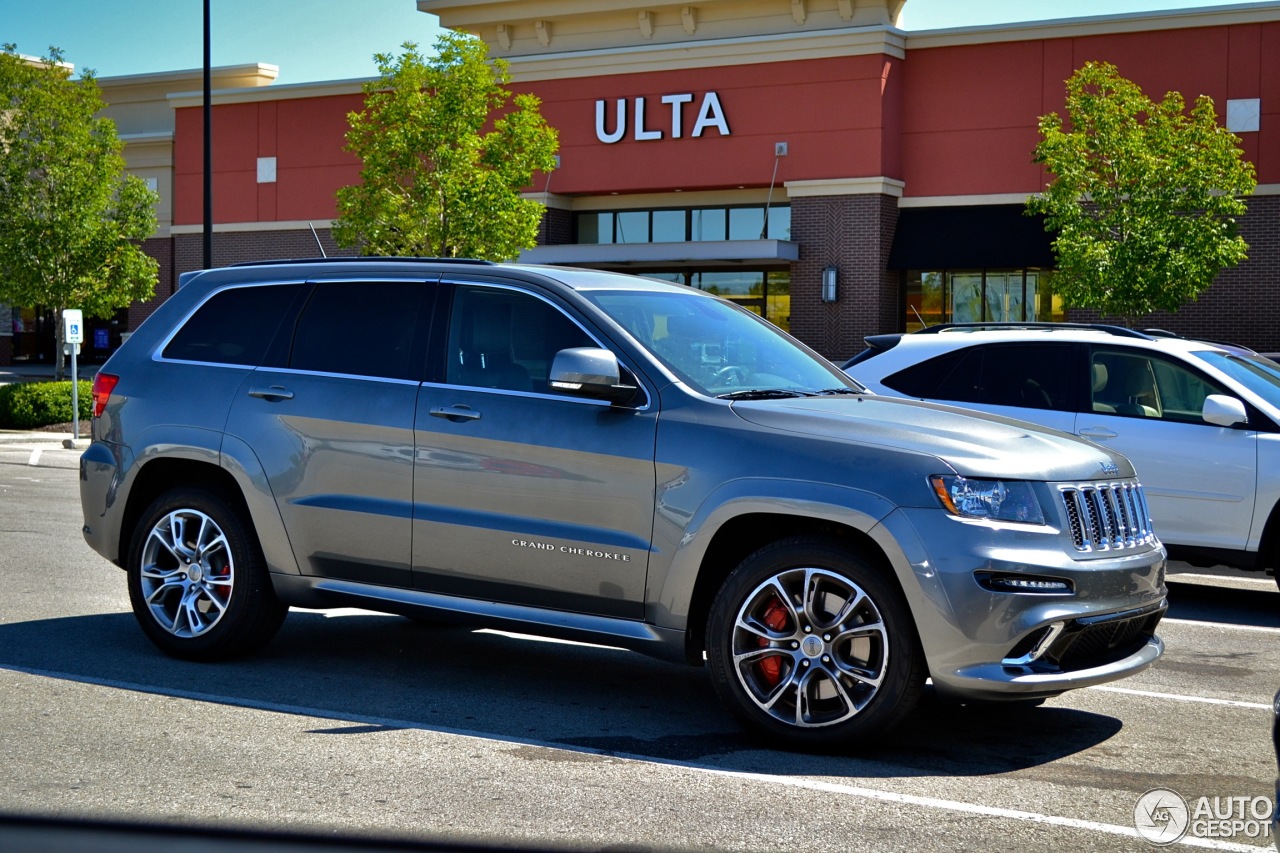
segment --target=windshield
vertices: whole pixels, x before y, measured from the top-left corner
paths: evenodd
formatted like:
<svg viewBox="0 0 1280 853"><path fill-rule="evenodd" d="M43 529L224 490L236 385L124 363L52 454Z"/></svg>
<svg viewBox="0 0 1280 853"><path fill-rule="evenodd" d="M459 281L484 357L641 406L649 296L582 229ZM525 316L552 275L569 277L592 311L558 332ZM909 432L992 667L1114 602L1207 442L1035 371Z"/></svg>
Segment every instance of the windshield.
<svg viewBox="0 0 1280 853"><path fill-rule="evenodd" d="M1201 351L1193 353L1197 358L1213 366L1245 387L1274 407L1280 408L1280 364L1265 357L1253 355L1236 355L1215 351Z"/></svg>
<svg viewBox="0 0 1280 853"><path fill-rule="evenodd" d="M744 398L752 396L786 396L822 393L854 393L863 389L832 365L757 316L726 301L683 292L627 291L586 293L595 304L630 333L683 382L705 395Z"/></svg>

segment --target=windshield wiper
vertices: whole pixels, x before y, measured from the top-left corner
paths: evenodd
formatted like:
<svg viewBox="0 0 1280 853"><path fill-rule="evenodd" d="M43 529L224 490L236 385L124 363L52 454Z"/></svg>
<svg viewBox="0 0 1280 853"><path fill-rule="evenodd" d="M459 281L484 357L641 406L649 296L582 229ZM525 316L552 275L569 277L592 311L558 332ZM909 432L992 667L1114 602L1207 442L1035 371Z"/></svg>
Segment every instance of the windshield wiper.
<svg viewBox="0 0 1280 853"><path fill-rule="evenodd" d="M817 395L844 395L848 394L859 395L866 392L862 389L856 389L844 387L838 388L826 389L813 393Z"/></svg>
<svg viewBox="0 0 1280 853"><path fill-rule="evenodd" d="M811 392L782 389L748 389L719 395L718 399L735 400L756 400L792 398L813 396Z"/></svg>

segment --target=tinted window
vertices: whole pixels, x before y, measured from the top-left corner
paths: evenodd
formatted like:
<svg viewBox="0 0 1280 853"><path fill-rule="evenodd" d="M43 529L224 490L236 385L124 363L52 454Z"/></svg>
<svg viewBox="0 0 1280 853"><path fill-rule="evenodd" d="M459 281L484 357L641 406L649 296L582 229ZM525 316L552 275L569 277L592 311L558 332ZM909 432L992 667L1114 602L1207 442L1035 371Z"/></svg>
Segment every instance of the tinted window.
<svg viewBox="0 0 1280 853"><path fill-rule="evenodd" d="M970 348L925 362L887 378L885 385L913 396L929 399L1037 409L1070 410L1072 406L1071 384L1072 346L1068 344L998 344Z"/></svg>
<svg viewBox="0 0 1280 853"><path fill-rule="evenodd" d="M580 327L555 307L529 294L505 289L459 286L455 292L450 328L446 381L452 384L517 391L550 392L547 382L553 357L559 350L574 347L593 347L598 345Z"/></svg>
<svg viewBox="0 0 1280 853"><path fill-rule="evenodd" d="M162 354L166 358L181 360L256 366L260 363L278 326L298 292L299 284L231 288L217 293L207 300L173 337Z"/></svg>
<svg viewBox="0 0 1280 853"><path fill-rule="evenodd" d="M418 379L421 372L422 358L415 358L415 333L420 327L425 336L427 325L420 317L427 286L420 282L324 282L317 284L297 323L289 364L291 368L311 371L402 379Z"/></svg>

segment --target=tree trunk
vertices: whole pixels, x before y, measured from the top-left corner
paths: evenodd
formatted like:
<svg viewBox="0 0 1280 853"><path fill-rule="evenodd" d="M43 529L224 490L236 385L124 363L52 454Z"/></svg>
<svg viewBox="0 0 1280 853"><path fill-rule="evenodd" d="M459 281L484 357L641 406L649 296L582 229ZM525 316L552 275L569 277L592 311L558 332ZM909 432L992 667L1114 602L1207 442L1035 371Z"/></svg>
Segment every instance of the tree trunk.
<svg viewBox="0 0 1280 853"><path fill-rule="evenodd" d="M54 364L55 368L54 381L62 381L65 376L65 321L63 317L64 308L58 307L55 312L55 336L56 340Z"/></svg>

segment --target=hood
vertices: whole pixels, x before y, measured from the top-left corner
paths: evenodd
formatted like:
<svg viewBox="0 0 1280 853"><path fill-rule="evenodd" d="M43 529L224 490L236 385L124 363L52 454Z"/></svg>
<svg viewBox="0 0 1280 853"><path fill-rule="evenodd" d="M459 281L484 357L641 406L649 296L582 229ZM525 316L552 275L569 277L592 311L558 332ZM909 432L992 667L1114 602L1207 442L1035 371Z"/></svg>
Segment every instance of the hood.
<svg viewBox="0 0 1280 853"><path fill-rule="evenodd" d="M813 435L934 456L965 476L1058 482L1134 477L1134 468L1125 457L1075 436L1028 423L932 403L872 396L841 396L734 402L732 409L739 418L756 425L784 432Z"/></svg>

